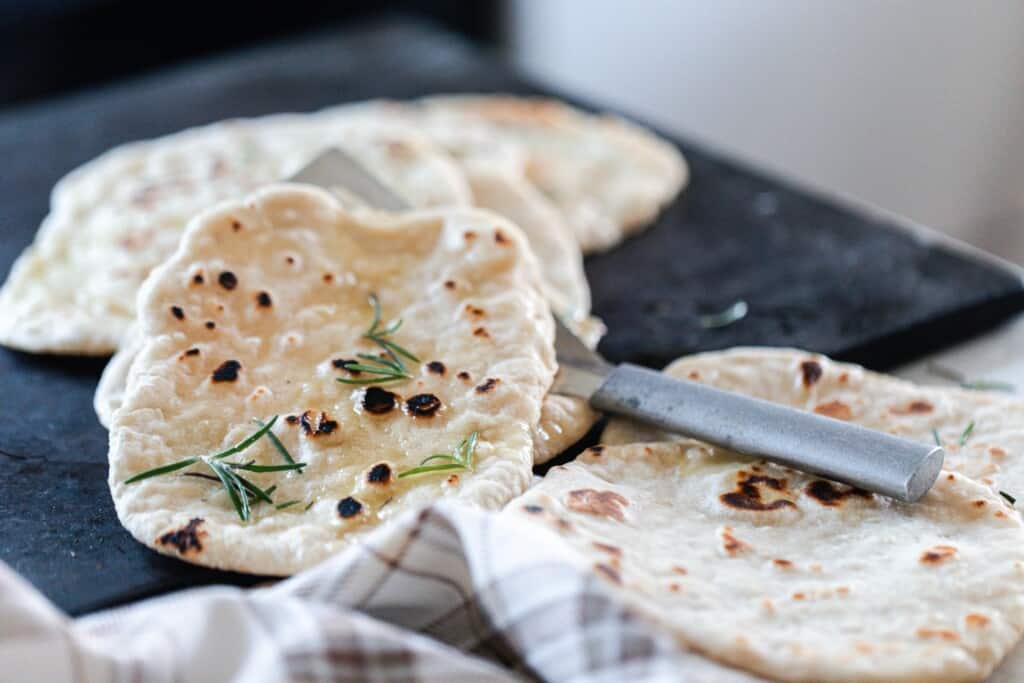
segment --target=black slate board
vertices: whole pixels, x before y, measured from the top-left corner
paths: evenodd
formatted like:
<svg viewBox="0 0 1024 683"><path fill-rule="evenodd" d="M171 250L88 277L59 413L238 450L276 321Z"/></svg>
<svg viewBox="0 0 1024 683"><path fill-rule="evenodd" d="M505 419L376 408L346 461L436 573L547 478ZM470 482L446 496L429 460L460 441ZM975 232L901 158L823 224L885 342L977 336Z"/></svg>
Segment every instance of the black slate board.
<svg viewBox="0 0 1024 683"><path fill-rule="evenodd" d="M980 331L1024 307L1020 276L922 243L885 223L802 192L689 144L681 143L692 169L691 186L649 232L587 262L597 312L611 328L602 348L609 357L657 366L685 352L743 344L783 344L801 346L881 367ZM406 97L445 91L538 92L500 63L452 37L413 23L394 20L158 74L146 79L0 115L0 273L30 241L46 210L49 189L62 174L115 144L227 117L309 109L375 96ZM106 433L95 420L90 400L104 361L32 356L0 349L0 557L70 613L80 613L185 586L214 582L251 583L258 579L205 570L159 556L132 540L119 526L106 488ZM731 327L706 331L697 324L697 313L720 309L738 298L751 302L748 318Z"/></svg>

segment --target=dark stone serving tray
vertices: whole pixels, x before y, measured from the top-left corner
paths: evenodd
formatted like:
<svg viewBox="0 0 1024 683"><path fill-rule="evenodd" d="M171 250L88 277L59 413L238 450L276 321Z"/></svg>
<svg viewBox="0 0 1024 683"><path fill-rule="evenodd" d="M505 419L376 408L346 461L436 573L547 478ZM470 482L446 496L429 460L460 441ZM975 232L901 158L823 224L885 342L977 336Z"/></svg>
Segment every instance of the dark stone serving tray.
<svg viewBox="0 0 1024 683"><path fill-rule="evenodd" d="M691 185L649 231L587 262L597 312L611 329L601 348L610 358L659 366L684 353L742 344L795 345L882 368L976 334L1024 308L1021 274L1012 268L922 241L892 221L818 197L684 141L678 141L691 166ZM0 113L0 273L5 273L19 252L29 244L46 210L50 187L67 171L118 143L157 135L227 117L313 109L345 101L381 96L402 97L453 91L541 93L492 56L430 27L394 18L353 30L325 33L300 42L272 46L165 72L114 87ZM106 435L93 414L91 399L104 360L33 356L0 349L0 557L68 612L80 613L183 587L214 582L250 584L259 579L198 568L158 555L132 540L117 522L106 486ZM699 314L720 310L741 297L750 304L748 318L728 327L706 330L698 324Z"/></svg>

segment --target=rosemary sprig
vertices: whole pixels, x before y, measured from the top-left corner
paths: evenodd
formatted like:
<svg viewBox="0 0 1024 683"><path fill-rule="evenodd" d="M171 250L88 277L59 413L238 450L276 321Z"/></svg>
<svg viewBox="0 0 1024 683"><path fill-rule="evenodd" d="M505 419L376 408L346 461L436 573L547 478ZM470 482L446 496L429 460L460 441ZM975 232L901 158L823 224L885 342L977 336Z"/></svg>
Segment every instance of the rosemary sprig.
<svg viewBox="0 0 1024 683"><path fill-rule="evenodd" d="M942 442L936 429L934 427L932 430L932 435L935 442L937 446L942 446Z"/></svg>
<svg viewBox="0 0 1024 683"><path fill-rule="evenodd" d="M225 489L234 508L242 521L249 521L251 517L251 505L255 500L273 504L272 493L276 489L276 485L264 490L237 472L240 471L259 472L274 472L290 470L297 470L301 472L306 463L295 462L282 444L279 451L289 462L279 465L258 465L253 461L241 463L225 461L226 457L244 451L265 435L272 435L270 431L279 416L275 415L258 430L233 446L213 454L201 456L194 456L172 463L147 470L127 479L124 483L129 484L157 476L174 472L199 463L206 465L215 476L197 472L187 472L184 476L191 476L219 482Z"/></svg>
<svg viewBox="0 0 1024 683"><path fill-rule="evenodd" d="M378 345L382 351L378 356L362 353L356 355L365 363L348 363L344 369L351 372L366 373L373 376L362 378L336 378L342 384L363 385L399 381L411 378L403 358L419 364L419 358L397 343L388 338L401 328L403 321L399 319L381 329L382 313L379 299L375 294L371 294L368 299L373 309L373 319L369 328L362 336Z"/></svg>
<svg viewBox="0 0 1024 683"><path fill-rule="evenodd" d="M400 473L396 477L401 478L423 474L454 470L472 470L474 453L478 438L478 432L473 432L456 447L452 454L434 454L422 460L418 466ZM434 461L440 461L444 464L427 464Z"/></svg>
<svg viewBox="0 0 1024 683"><path fill-rule="evenodd" d="M1001 490L997 492L1001 495L1004 499L1008 501L1011 506L1015 506L1016 501L1015 497Z"/></svg>
<svg viewBox="0 0 1024 683"><path fill-rule="evenodd" d="M404 322L400 318L384 329L380 329L382 314L380 302L376 294L370 294L369 299L374 311L374 317L369 330L362 336L380 345L393 360L404 368L404 365L397 356L403 356L413 362L420 362L416 356L398 344L386 338L398 331Z"/></svg>
<svg viewBox="0 0 1024 683"><path fill-rule="evenodd" d="M961 372L953 368L934 362L928 362L925 369L933 375L958 384L962 388L975 390L996 391L1014 393L1016 389L1015 385L1009 382L981 379L969 379Z"/></svg>
<svg viewBox="0 0 1024 683"><path fill-rule="evenodd" d="M362 354L357 355L368 362L362 363L351 363L346 365L345 370L353 372L364 372L374 376L366 378L337 378L337 381L347 384L359 385L364 384L372 384L395 381L399 381L413 378L406 371L405 367L394 362L383 356L379 357Z"/></svg>
<svg viewBox="0 0 1024 683"><path fill-rule="evenodd" d="M975 422L971 421L964 430L961 435L959 439L959 446L964 446L972 433L975 426Z"/></svg>
<svg viewBox="0 0 1024 683"><path fill-rule="evenodd" d="M735 302L727 308L719 312L700 316L699 321L700 326L706 329L711 329L724 327L735 323L745 318L749 310L747 302L741 299Z"/></svg>

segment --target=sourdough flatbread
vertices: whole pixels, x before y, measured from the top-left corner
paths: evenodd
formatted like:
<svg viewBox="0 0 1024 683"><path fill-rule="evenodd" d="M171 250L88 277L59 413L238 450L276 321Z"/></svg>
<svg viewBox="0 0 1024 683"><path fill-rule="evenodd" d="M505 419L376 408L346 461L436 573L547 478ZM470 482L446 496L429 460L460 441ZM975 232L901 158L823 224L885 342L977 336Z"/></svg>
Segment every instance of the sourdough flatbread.
<svg viewBox="0 0 1024 683"><path fill-rule="evenodd" d="M470 167L465 170L475 206L491 210L509 219L522 229L540 263L544 280L544 293L552 308L568 325L575 326L585 323L590 313L591 304L589 287L583 269L582 254L556 209L525 180L512 174L480 167Z"/></svg>
<svg viewBox="0 0 1024 683"><path fill-rule="evenodd" d="M134 316L135 293L149 272L172 253L185 225L199 210L291 175L327 146L342 146L416 207L469 204L470 191L461 172L450 157L405 127L347 123L320 113L220 122L149 141L128 144L112 150L68 174L52 192L50 210L34 242L16 262L0 294L0 344L27 351L80 354L109 354L122 344Z"/></svg>
<svg viewBox="0 0 1024 683"><path fill-rule="evenodd" d="M664 369L667 374L829 416L915 440L932 443L937 435L946 452L944 467L1019 498L1024 491L1024 401L1014 395L945 387L924 386L866 370L860 366L835 362L823 356L793 349L737 348L726 351L704 353L681 358ZM612 419L602 435L602 443L611 444L666 440L678 437L622 419ZM967 438L960 443L969 426Z"/></svg>
<svg viewBox="0 0 1024 683"><path fill-rule="evenodd" d="M484 163L490 167L521 172L560 209L585 253L607 250L651 222L662 207L672 200L688 181L687 164L675 146L640 127L612 115L592 115L551 99L502 95L451 95L430 97L410 103L376 102L362 105L362 111L411 121L467 164Z"/></svg>
<svg viewBox="0 0 1024 683"><path fill-rule="evenodd" d="M541 483L508 505L505 514L534 519L552 527L591 561L595 572L623 590L624 597L674 632L683 644L717 660L786 682L881 682L981 681L1018 640L1024 627L1024 528L1018 515L990 489L961 475L943 471L936 485L919 504L902 504L761 461L755 461L691 440L601 447L586 452L575 462L553 469Z"/></svg>
<svg viewBox="0 0 1024 683"><path fill-rule="evenodd" d="M533 434L554 373L553 329L536 262L518 228L495 214L475 209L432 210L392 217L368 212L348 213L329 193L305 186L278 185L204 213L192 221L175 254L149 277L139 295L140 350L130 367L123 403L113 416L110 438L110 485L120 521L140 542L198 564L255 573L290 574L324 559L363 532L404 511L444 496L491 508L500 506L530 484ZM300 501L284 511L257 504L251 523L242 523L220 485L203 479L169 474L130 484L122 483L139 472L195 454L212 453L254 432L253 418L281 416L273 431L297 460L307 463L304 473L250 473L263 488L276 484L275 501ZM371 388L340 384L346 361L376 348L361 336L372 319L367 296L377 293L386 319L404 319L393 339L422 359L410 366L415 379ZM473 432L479 433L474 469L402 478L395 476L434 453L449 453ZM237 457L263 464L281 462L272 444L265 438Z"/></svg>
<svg viewBox="0 0 1024 683"><path fill-rule="evenodd" d="M503 171L494 171L474 165L466 171L474 204L505 216L523 229L540 264L543 277L543 292L554 310L591 346L596 345L604 331L603 323L589 315L590 296L582 265L582 256L557 211L525 180ZM549 395L545 400L540 424L536 433L535 463L540 464L557 455L579 440L595 422L598 416L585 402L572 397ZM105 368L94 397L94 407L101 423L109 427L113 413L121 403L129 367L139 347L128 332L122 346Z"/></svg>
<svg viewBox="0 0 1024 683"><path fill-rule="evenodd" d="M507 172L490 170L478 164L470 164L466 169L475 205L492 210L510 219L524 230L534 252L539 259L544 277L544 293L555 312L561 315L563 320L588 346L595 347L604 333L604 325L590 314L590 293L583 270L582 257L579 247L563 224L563 220L554 207L525 180ZM535 436L535 464L547 462L581 439L600 416L586 402L573 397L550 394L543 403L540 423Z"/></svg>
<svg viewBox="0 0 1024 683"><path fill-rule="evenodd" d="M688 170L682 156L674 146L640 127L614 116L587 114L555 100L504 96L438 96L424 99L425 106L444 116L482 121L499 135L521 145L527 157L525 172L530 181L559 207L572 227L584 252L605 251L651 222L663 206L673 199L686 183Z"/></svg>
<svg viewBox="0 0 1024 683"><path fill-rule="evenodd" d="M503 172L475 168L466 171L475 204L505 216L522 228L540 262L543 276L543 293L555 311L561 311L564 321L591 346L597 345L604 328L600 321L589 315L590 306L589 291L582 268L582 259L578 247L567 232L555 229L561 222L561 217L525 180ZM583 437L599 416L584 401L571 397L551 394L545 399L538 428L535 435L535 463L540 464L559 454ZM109 427L113 413L121 404L128 372L139 346L132 333L128 333L122 346L105 368L94 397L94 407L102 425Z"/></svg>

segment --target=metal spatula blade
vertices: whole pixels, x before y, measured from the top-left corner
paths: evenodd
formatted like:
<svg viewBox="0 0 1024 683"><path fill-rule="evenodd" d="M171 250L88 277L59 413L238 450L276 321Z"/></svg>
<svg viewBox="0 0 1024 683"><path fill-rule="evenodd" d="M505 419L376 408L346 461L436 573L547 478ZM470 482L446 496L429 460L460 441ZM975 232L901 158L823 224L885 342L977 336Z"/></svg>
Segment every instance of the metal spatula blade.
<svg viewBox="0 0 1024 683"><path fill-rule="evenodd" d="M290 178L292 182L306 183L329 189L333 187L344 188L375 208L392 211L400 211L410 209L409 204L347 153L337 148L331 148L326 150Z"/></svg>
<svg viewBox="0 0 1024 683"><path fill-rule="evenodd" d="M555 346L559 369L552 391L586 399L596 410L625 416L670 431L691 436L727 449L759 457L908 502L916 501L932 487L944 462L944 450L939 446L902 439L838 420L682 380L631 364L614 366L586 346L556 318ZM327 150L295 176L292 180L328 187L343 187L379 209L396 210L409 209L408 204L341 150Z"/></svg>

